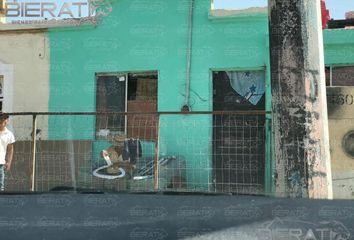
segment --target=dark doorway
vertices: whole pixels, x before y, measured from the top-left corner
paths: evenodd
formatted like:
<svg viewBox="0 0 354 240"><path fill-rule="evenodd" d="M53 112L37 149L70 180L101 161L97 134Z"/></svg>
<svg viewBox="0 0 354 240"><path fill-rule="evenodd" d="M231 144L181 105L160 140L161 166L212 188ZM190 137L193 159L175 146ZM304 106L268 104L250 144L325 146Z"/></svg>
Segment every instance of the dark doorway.
<svg viewBox="0 0 354 240"><path fill-rule="evenodd" d="M127 78L125 74L108 74L96 74L96 112L126 112L126 84ZM100 139L100 130L104 129L110 131L110 134L114 135L125 134L125 115L98 115L96 119L96 137Z"/></svg>
<svg viewBox="0 0 354 240"><path fill-rule="evenodd" d="M264 194L265 172L265 116L254 114L228 114L226 115L215 115L213 119L213 159L215 187L218 192L224 192L242 194ZM213 111L261 111L265 110L265 75L264 71L218 71L213 73Z"/></svg>

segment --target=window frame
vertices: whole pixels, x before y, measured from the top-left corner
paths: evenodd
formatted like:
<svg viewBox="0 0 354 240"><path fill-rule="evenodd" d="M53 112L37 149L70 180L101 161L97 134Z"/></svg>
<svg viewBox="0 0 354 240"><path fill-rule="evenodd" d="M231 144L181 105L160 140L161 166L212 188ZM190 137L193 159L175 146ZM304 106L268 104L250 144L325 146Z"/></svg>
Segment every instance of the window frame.
<svg viewBox="0 0 354 240"><path fill-rule="evenodd" d="M325 65L325 68L329 68L330 72L330 74L329 85L326 84L326 87L354 87L354 83L351 85L333 85L333 70L334 68L347 67L352 67L354 71L354 63L351 64L337 64Z"/></svg>
<svg viewBox="0 0 354 240"><path fill-rule="evenodd" d="M97 113L97 93L98 89L97 88L98 78L104 76L117 76L117 80L119 76L124 76L125 78L125 113L129 113L128 107L129 95L128 91L129 83L129 75L137 74L142 75L151 75L155 74L157 76L156 81L157 90L156 103L158 103L158 85L159 71L157 70L149 70L145 71L133 71L111 72L95 72L95 91L94 95L95 99L95 110ZM97 115L95 118L95 138L96 140L100 140L105 139L110 136L109 132L108 135L104 137L98 134L100 130L102 130L97 127ZM125 114L124 133L127 137L128 131L128 121L127 123L128 118ZM109 130L108 126L106 129Z"/></svg>

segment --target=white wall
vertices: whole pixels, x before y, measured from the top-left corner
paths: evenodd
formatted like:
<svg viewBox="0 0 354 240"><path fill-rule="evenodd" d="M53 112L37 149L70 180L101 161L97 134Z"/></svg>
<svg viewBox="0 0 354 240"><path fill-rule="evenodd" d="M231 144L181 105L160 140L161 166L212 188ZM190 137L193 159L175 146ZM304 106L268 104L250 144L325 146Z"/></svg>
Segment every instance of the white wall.
<svg viewBox="0 0 354 240"><path fill-rule="evenodd" d="M6 19L7 18L5 18L3 13L1 13L0 16L0 23L5 23ZM4 8L6 0L3 0L1 7Z"/></svg>
<svg viewBox="0 0 354 240"><path fill-rule="evenodd" d="M0 75L4 75L4 104L3 109L7 112L47 112L48 108L49 92L50 54L47 36L46 32L41 31L31 32L0 32ZM30 138L32 122L32 118L28 116L26 117L12 117L11 121L16 135L17 139L26 139ZM45 117L39 117L38 128L47 128L47 122Z"/></svg>

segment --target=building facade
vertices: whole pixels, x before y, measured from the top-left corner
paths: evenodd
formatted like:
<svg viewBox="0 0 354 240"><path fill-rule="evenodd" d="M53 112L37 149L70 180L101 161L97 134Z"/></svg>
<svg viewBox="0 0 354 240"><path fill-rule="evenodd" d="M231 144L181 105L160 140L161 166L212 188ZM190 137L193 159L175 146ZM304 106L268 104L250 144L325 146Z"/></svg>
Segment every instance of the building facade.
<svg viewBox="0 0 354 240"><path fill-rule="evenodd" d="M108 136L121 132L142 139L145 152L152 152L156 149L161 156L179 156L184 159L185 180L189 189L241 193L272 194L274 162L272 156L270 62L267 8L257 8L242 10L222 10L212 9L210 0L195 0L192 12L189 1L134 1L111 1L107 6L99 24L65 27L52 27L26 41L44 45L47 70L35 61L25 60L30 65L24 69L40 69L45 71L37 78L35 73L29 74L35 83L45 88L40 94L46 96L33 96L32 101L18 102L16 106L29 106L22 109L16 107L12 109L55 112L94 112L99 111L144 112L176 112L176 114L160 114L157 122L149 118L142 120L131 120L134 124L151 122L159 125L149 128L150 133L133 135L125 119L101 120L93 115L62 118L51 115L41 128L46 140L60 141L69 139L73 141L90 141L92 145L91 155L93 166L99 161L99 151L109 145ZM354 66L354 29L324 29L325 61L331 76L338 66ZM16 70L26 65L11 59L16 56L23 60L22 53L13 48L4 48L1 52L10 51L2 60L10 65ZM243 115L222 117L211 113L199 114L179 114L186 105L191 112L244 111ZM13 99L27 98L31 94L22 92L23 87L13 87ZM25 83L19 74L13 77L14 86ZM1 33L6 44L10 43L11 31ZM341 159L333 159L332 164L333 172L341 164ZM41 58L36 51L31 59ZM230 131L238 133L236 141Z"/></svg>

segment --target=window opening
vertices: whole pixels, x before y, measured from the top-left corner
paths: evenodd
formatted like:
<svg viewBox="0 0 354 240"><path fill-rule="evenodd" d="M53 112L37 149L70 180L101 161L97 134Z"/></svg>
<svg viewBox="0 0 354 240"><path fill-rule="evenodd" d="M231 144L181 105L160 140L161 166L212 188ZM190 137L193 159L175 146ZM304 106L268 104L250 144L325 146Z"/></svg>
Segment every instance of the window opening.
<svg viewBox="0 0 354 240"><path fill-rule="evenodd" d="M326 86L332 86L331 71L331 67L325 67L325 72Z"/></svg>
<svg viewBox="0 0 354 240"><path fill-rule="evenodd" d="M134 112L141 113L148 112L152 113L157 111L157 72L145 72L143 73L132 73L122 74L112 73L96 74L96 112ZM97 116L96 121L96 137L105 139L109 136L120 135L124 134L131 138L150 139L155 139L157 135L156 130L157 119L152 115L139 114L135 115L107 115ZM146 130L149 125L148 131Z"/></svg>
<svg viewBox="0 0 354 240"><path fill-rule="evenodd" d="M331 66L325 68L326 76L326 86L354 86L354 66Z"/></svg>

